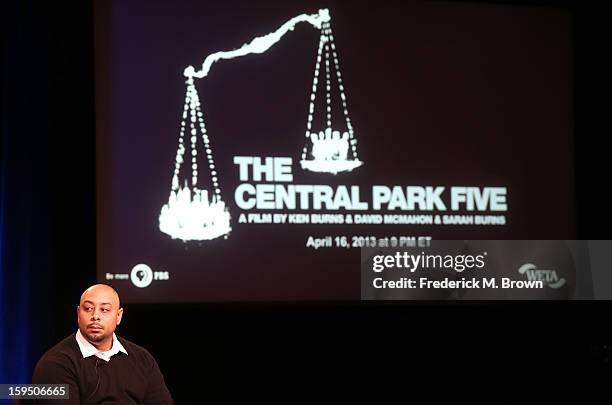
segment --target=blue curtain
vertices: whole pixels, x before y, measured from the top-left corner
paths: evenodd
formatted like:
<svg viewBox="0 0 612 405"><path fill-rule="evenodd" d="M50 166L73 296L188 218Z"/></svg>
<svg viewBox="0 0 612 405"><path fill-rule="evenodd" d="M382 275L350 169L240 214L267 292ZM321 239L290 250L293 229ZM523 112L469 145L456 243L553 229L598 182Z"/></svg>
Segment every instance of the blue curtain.
<svg viewBox="0 0 612 405"><path fill-rule="evenodd" d="M95 175L93 75L93 26L90 2L79 1L59 3L17 0L3 5L0 17L2 44L0 68L0 292L0 383L29 383L34 366L42 354L76 327L75 309L80 291L95 280Z"/></svg>
<svg viewBox="0 0 612 405"><path fill-rule="evenodd" d="M11 150L3 138L2 153L2 168L0 200L0 379L2 383L28 383L32 367L31 363L29 319L32 287L30 278L32 262L31 237L31 224L19 221L27 217L26 213L31 207L27 201L10 198L16 190L15 178L11 178L11 172L6 163L11 160L6 155Z"/></svg>
<svg viewBox="0 0 612 405"><path fill-rule="evenodd" d="M36 49L33 28L36 18L31 7L23 3L11 4L3 13L2 86L2 98L0 107L2 143L0 167L0 383L28 383L31 364L29 337L29 307L33 286L32 281L32 229L34 193L33 175L37 165L43 163L33 161L38 154L32 150L38 148L35 143L46 111L37 111L35 99L36 90L32 82L36 76L32 68L33 63L44 69L44 55L39 54L36 63L31 52Z"/></svg>

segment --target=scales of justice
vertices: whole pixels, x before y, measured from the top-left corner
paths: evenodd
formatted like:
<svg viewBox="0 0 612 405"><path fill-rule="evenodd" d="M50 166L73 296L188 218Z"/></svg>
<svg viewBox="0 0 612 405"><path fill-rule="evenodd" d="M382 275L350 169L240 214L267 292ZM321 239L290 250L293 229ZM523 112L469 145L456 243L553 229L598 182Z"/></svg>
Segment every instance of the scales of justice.
<svg viewBox="0 0 612 405"><path fill-rule="evenodd" d="M205 59L200 71L189 65L184 71L186 82L186 94L169 200L162 208L159 218L159 229L175 239L198 241L209 240L228 235L231 230L229 210L222 198L218 175L213 156L213 151L202 113L201 104L194 80L207 77L213 64L223 59L231 59L250 54L260 54L265 52L282 38L288 31L292 31L299 22L307 22L321 31L320 35L305 133L305 145L302 151L300 163L302 169L317 172L335 174L355 169L363 164L358 158L353 128L349 117L337 53L330 24L331 18L328 9L322 9L316 14L302 14L292 18L275 31L260 37L254 38L251 42L231 51L222 51L211 54ZM320 71L325 69L325 82L324 91L326 111L325 127L313 129L313 118L315 111L315 102L320 80ZM332 128L332 69L335 73L341 107L346 123L345 128ZM201 138L210 176L211 191L198 187L198 136ZM189 133L189 148L191 156L191 183L186 178L182 187L179 178L181 166L188 161L186 133Z"/></svg>

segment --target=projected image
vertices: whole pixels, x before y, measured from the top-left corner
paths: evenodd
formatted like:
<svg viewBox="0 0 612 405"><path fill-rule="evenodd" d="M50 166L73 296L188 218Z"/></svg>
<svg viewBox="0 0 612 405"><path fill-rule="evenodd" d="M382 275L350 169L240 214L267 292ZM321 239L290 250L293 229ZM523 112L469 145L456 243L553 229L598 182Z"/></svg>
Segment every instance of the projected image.
<svg viewBox="0 0 612 405"><path fill-rule="evenodd" d="M370 247L419 247L437 239L573 239L575 230L574 207L570 15L556 9L463 3L411 2L263 2L255 8L247 0L216 4L195 1L149 2L134 0L96 4L98 191L98 279L115 287L127 302L170 302L359 300L360 296L360 249Z"/></svg>
<svg viewBox="0 0 612 405"><path fill-rule="evenodd" d="M196 71L193 66L187 67L184 72L187 88L184 108L182 116L179 141L170 197L168 203L163 206L159 221L161 231L175 238L185 240L202 240L211 239L228 234L230 230L230 216L222 198L208 134L207 134L198 94L194 82L194 78L206 78L214 62L224 59L231 59L251 54L260 54L265 52L300 22L308 22L321 31L317 55L305 137L307 143L303 150L301 164L302 168L318 172L336 173L352 169L363 164L357 159L356 142L348 113L338 60L331 30L329 9L321 9L318 14L310 15L302 14L291 19L274 32L255 39L236 50L223 52L216 52L206 57L201 70ZM325 83L326 128L318 133L312 131L312 126L322 55L324 55ZM198 173L197 154L197 142L198 128L206 155L206 161L210 170L211 187L214 191L209 202L209 190L197 188ZM331 73L333 66L346 124L341 136L339 130L332 130ZM185 120L190 122L189 130L191 143L190 147L192 160L191 189L187 184L180 188L179 181L180 169L185 157ZM348 160L349 144L351 144L352 159ZM333 64L330 68L330 54L333 54ZM306 159L310 148L310 159ZM309 149L308 141L312 142Z"/></svg>

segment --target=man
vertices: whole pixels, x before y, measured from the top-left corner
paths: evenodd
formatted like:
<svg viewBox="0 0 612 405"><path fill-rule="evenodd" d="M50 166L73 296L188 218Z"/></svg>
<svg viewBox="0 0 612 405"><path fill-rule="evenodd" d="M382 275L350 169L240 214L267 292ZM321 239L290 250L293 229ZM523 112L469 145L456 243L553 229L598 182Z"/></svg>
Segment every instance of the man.
<svg viewBox="0 0 612 405"><path fill-rule="evenodd" d="M78 330L51 349L40 359L35 369L32 384L69 384L69 400L42 400L36 403L43 404L57 403L62 405L83 404L172 404L172 398L165 384L163 376L153 356L145 349L123 338L117 337L114 332L121 321L123 313L117 292L109 286L100 284L88 288L82 295L77 309L78 321Z"/></svg>

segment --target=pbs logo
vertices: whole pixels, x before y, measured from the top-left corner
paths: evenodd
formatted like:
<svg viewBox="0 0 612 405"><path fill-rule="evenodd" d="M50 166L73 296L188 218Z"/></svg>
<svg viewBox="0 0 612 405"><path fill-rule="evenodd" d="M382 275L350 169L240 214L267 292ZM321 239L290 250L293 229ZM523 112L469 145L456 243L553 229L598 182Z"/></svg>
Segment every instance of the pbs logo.
<svg viewBox="0 0 612 405"><path fill-rule="evenodd" d="M153 271L148 265L144 264L136 264L131 271L130 277L131 281L135 286L140 288L144 288L150 285L153 280Z"/></svg>

